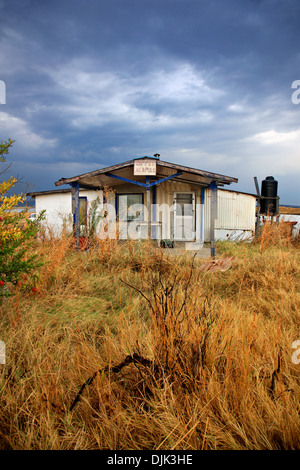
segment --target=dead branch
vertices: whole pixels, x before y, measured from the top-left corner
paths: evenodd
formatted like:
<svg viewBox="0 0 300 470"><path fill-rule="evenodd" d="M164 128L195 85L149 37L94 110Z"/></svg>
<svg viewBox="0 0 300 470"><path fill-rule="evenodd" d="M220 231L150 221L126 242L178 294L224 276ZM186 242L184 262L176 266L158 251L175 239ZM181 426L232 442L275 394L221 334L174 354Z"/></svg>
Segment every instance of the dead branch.
<svg viewBox="0 0 300 470"><path fill-rule="evenodd" d="M142 365L146 367L149 367L154 365L152 361L143 357L135 353L133 355L129 355L119 364L115 366L107 366L97 371L84 382L80 389L71 405L69 411L72 411L78 402L85 388L92 383L98 374L107 373L111 372L114 373L119 373L123 368L131 363L138 364ZM154 367L157 368L157 366Z"/></svg>
<svg viewBox="0 0 300 470"><path fill-rule="evenodd" d="M275 388L275 382L279 375L281 369L282 353L282 348L280 348L278 354L278 362L277 369L274 370L271 376L271 384L269 388L269 394L270 394L272 398L274 398Z"/></svg>

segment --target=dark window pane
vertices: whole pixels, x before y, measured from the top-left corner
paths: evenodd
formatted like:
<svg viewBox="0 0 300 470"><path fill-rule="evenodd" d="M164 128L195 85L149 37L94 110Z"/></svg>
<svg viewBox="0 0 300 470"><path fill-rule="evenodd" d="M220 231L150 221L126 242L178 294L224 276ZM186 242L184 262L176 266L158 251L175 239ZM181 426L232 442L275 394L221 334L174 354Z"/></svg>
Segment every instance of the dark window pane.
<svg viewBox="0 0 300 470"><path fill-rule="evenodd" d="M126 221L140 221L144 220L143 199L143 194L118 194L117 197L117 203L119 220Z"/></svg>
<svg viewBox="0 0 300 470"><path fill-rule="evenodd" d="M189 193L190 194L177 194L176 197L176 215L179 216L192 216L193 214L193 194Z"/></svg>

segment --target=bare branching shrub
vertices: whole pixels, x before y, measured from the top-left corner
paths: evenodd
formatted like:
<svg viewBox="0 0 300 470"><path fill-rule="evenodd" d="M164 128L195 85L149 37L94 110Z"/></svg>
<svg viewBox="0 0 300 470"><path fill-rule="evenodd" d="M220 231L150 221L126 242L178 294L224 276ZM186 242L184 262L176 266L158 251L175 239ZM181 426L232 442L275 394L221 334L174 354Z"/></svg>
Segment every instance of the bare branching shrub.
<svg viewBox="0 0 300 470"><path fill-rule="evenodd" d="M196 272L194 258L191 263L170 272L162 261L157 270L151 271L148 276L143 288L138 288L127 283L131 287L137 291L145 300L150 312L153 341L153 351L155 363L160 365L161 373L171 381L179 379L182 383L191 380L199 380L201 368L205 365L206 347L210 329L217 316L208 302ZM194 279L197 275L197 290L195 291Z"/></svg>

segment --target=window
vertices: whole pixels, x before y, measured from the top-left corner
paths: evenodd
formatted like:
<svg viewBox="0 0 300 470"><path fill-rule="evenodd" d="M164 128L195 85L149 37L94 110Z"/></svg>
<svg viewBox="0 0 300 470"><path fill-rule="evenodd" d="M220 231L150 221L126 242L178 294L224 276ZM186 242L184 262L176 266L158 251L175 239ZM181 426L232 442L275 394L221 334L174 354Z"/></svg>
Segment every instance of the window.
<svg viewBox="0 0 300 470"><path fill-rule="evenodd" d="M120 221L128 221L126 222L135 221L144 221L144 195L141 193L137 194L116 194L116 205L117 205L116 209L117 215Z"/></svg>
<svg viewBox="0 0 300 470"><path fill-rule="evenodd" d="M179 216L192 216L193 214L193 194L191 193L177 193L175 198L176 206L176 215Z"/></svg>
<svg viewBox="0 0 300 470"><path fill-rule="evenodd" d="M87 223L87 197L79 197L79 215L80 225L86 225Z"/></svg>
<svg viewBox="0 0 300 470"><path fill-rule="evenodd" d="M80 232L80 236L86 236L87 228L87 197L79 197L79 216Z"/></svg>

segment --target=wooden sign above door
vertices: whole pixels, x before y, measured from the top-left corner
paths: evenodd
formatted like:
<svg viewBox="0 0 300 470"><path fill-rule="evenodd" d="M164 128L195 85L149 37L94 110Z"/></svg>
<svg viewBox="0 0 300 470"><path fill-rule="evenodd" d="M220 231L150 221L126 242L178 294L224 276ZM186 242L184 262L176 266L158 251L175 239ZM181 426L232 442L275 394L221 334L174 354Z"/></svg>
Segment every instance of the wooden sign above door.
<svg viewBox="0 0 300 470"><path fill-rule="evenodd" d="M139 160L135 160L134 163L134 175L136 176L140 175L141 176L145 175L147 176L152 175L156 175L156 162L155 160L147 159L143 159Z"/></svg>

